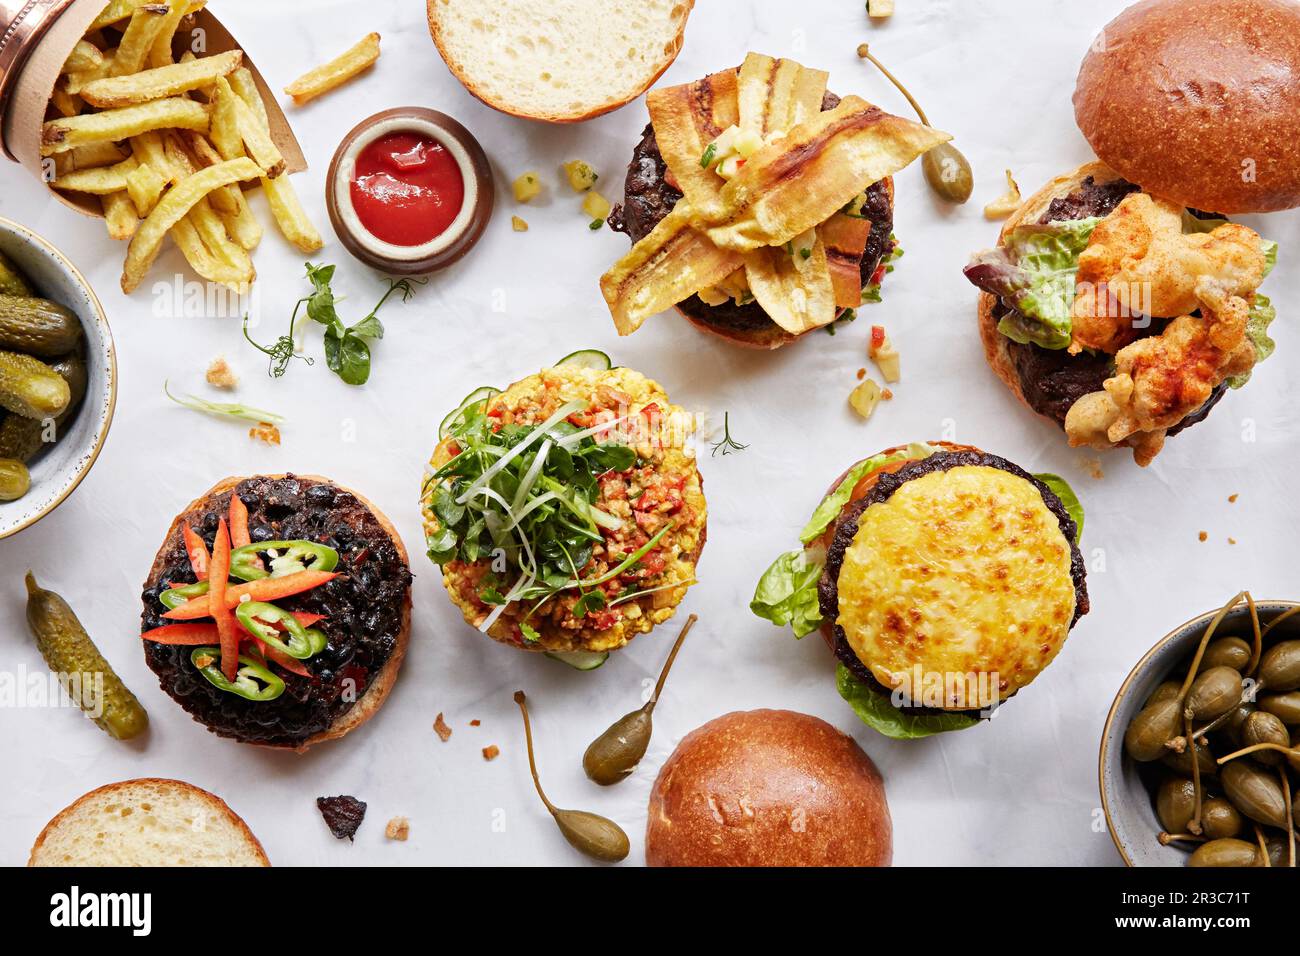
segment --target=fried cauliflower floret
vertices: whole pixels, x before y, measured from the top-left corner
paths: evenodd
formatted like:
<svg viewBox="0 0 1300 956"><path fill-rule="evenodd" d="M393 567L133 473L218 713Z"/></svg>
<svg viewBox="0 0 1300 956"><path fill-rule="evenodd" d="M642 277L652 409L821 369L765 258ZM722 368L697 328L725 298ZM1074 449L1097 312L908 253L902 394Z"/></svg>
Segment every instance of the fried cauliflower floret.
<svg viewBox="0 0 1300 956"><path fill-rule="evenodd" d="M1127 196L1111 215L1098 224L1079 260L1078 283L1104 288L1123 308L1113 321L1131 324L1127 313L1159 317L1174 317L1188 314L1198 307L1197 285L1202 277L1212 278L1229 296L1245 297L1256 290L1263 280L1266 262L1259 234L1238 224L1224 224L1207 233L1182 233L1182 206L1138 192Z"/></svg>
<svg viewBox="0 0 1300 956"><path fill-rule="evenodd" d="M1250 303L1232 291L1233 285L1204 275L1197 281L1194 291L1201 315L1183 315L1171 322L1160 335L1142 339L1121 349L1116 356L1116 374L1104 382L1104 390L1084 396L1071 408L1064 423L1071 445L1104 448L1126 443L1133 447L1138 464L1146 465L1163 446L1166 430L1203 405L1223 380L1250 370L1256 362L1256 351L1246 332Z"/></svg>

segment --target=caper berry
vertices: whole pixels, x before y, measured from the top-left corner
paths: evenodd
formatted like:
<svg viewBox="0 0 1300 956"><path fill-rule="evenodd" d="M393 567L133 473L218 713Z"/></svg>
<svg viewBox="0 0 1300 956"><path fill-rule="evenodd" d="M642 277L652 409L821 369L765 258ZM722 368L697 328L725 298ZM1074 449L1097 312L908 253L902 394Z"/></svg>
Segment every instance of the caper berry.
<svg viewBox="0 0 1300 956"><path fill-rule="evenodd" d="M1179 733L1181 709L1177 698L1157 702L1143 708L1130 723L1125 735L1125 749L1132 758L1140 762L1148 762L1159 758L1168 752L1165 744Z"/></svg>
<svg viewBox="0 0 1300 956"><path fill-rule="evenodd" d="M1149 706L1152 704L1167 700L1176 699L1180 694L1181 690L1181 686L1179 682L1171 680L1167 680L1158 685L1146 701L1144 706Z"/></svg>
<svg viewBox="0 0 1300 956"><path fill-rule="evenodd" d="M1184 833L1195 812L1196 800L1196 791L1192 781L1183 777L1169 776L1161 784L1158 789L1156 806L1158 818L1166 831L1170 833Z"/></svg>
<svg viewBox="0 0 1300 956"><path fill-rule="evenodd" d="M1226 838L1208 841L1194 851L1187 865L1191 867L1209 867L1216 868L1239 867L1251 867L1257 865L1258 849L1255 845L1239 839Z"/></svg>
<svg viewBox="0 0 1300 956"><path fill-rule="evenodd" d="M1229 801L1221 797L1212 797L1203 802L1201 821L1204 834L1211 839L1221 839L1235 836L1241 832L1243 825L1242 816Z"/></svg>
<svg viewBox="0 0 1300 956"><path fill-rule="evenodd" d="M1300 640L1288 640L1274 645L1263 653L1258 668L1258 678L1270 691L1282 692L1300 689Z"/></svg>
<svg viewBox="0 0 1300 956"><path fill-rule="evenodd" d="M1241 813L1253 820L1271 826L1286 828L1287 808L1280 783L1273 775L1252 762L1236 758L1221 767L1220 778L1226 796Z"/></svg>
<svg viewBox="0 0 1300 956"><path fill-rule="evenodd" d="M1242 698L1242 680L1239 672L1229 667L1219 666L1203 671L1192 683L1186 702L1186 708L1196 720L1212 720L1226 713L1239 704Z"/></svg>
<svg viewBox="0 0 1300 956"><path fill-rule="evenodd" d="M1190 778L1193 774L1192 753L1191 747L1187 746L1182 752L1168 750L1164 756L1160 758L1162 764L1180 775ZM1199 766L1199 773L1203 776L1216 776L1219 769L1212 752L1207 748L1199 745L1196 748L1196 761Z"/></svg>
<svg viewBox="0 0 1300 956"><path fill-rule="evenodd" d="M1279 717L1283 723L1292 726L1300 725L1300 691L1292 691L1284 693L1261 695L1258 701L1258 706L1262 709Z"/></svg>
<svg viewBox="0 0 1300 956"><path fill-rule="evenodd" d="M1243 727L1241 743L1244 748L1258 744L1271 743L1286 747L1290 746L1290 737L1286 727L1276 715L1267 712L1257 711L1249 716ZM1274 750L1260 750L1249 755L1256 761L1267 766L1276 766L1281 763L1282 755Z"/></svg>
<svg viewBox="0 0 1300 956"><path fill-rule="evenodd" d="M1207 646L1201 661L1200 670L1204 671L1216 667L1224 666L1240 672L1244 671L1251 659L1252 647L1240 637L1223 637L1211 641Z"/></svg>

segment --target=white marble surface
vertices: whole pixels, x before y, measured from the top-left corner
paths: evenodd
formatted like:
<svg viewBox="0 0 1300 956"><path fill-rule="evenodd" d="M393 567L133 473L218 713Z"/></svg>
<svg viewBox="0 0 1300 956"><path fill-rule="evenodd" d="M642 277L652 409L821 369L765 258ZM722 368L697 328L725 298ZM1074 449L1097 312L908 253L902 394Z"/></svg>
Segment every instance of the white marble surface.
<svg viewBox="0 0 1300 956"><path fill-rule="evenodd" d="M1281 263L1265 288L1279 304L1278 354L1209 418L1141 471L1120 452L1105 457L1100 480L1051 426L1022 409L988 372L974 329L974 291L960 274L968 254L994 240L980 206L1001 193L1006 166L1027 190L1089 158L1069 104L1077 65L1091 38L1123 2L900 0L893 22L869 27L861 3L697 0L682 52L663 82L685 81L738 62L752 48L830 70L832 86L905 112L905 104L853 51L865 39L911 84L937 125L953 131L978 172L975 200L956 210L932 201L915 167L898 177L898 233L907 254L886 285L885 301L834 338L820 334L774 355L739 352L665 316L620 342L597 292L596 276L627 247L624 236L591 232L555 168L570 157L592 162L612 195L646 117L642 101L584 125L551 128L499 115L470 97L448 73L428 37L419 0L314 0L295 4L214 0L213 6L276 88L373 28L384 34L382 61L365 79L290 115L313 166L295 181L329 242L315 258L339 264L336 287L359 318L381 286L330 234L321 196L328 159L345 130L374 111L407 103L444 109L474 130L495 164L499 209L480 246L459 266L436 277L409 306L389 305L370 385L350 389L318 363L273 382L231 318L160 315L149 283L129 299L117 291L122 249L13 166L0 169L0 212L54 240L92 279L111 317L122 378L116 417L105 452L83 486L48 519L0 545L0 668L36 672L43 666L24 629L21 572L30 567L68 599L152 717L144 742L117 744L69 710L3 709L0 720L6 783L0 790L0 863L20 864L45 820L88 788L137 775L177 776L221 794L244 816L278 864L579 864L540 808L530 787L512 690L530 691L544 779L557 803L601 810L626 825L639 863L648 788L677 739L707 719L734 709L781 707L817 714L856 736L887 777L899 864L1115 864L1118 859L1099 820L1095 753L1112 694L1137 658L1166 631L1246 586L1262 597L1295 597L1297 339L1288 300L1300 299L1300 218L1293 212L1251 222L1283 245ZM592 675L497 646L466 627L442 594L437 571L422 555L417 499L421 471L441 415L475 385L507 383L579 347L597 347L663 381L676 402L730 416L744 454L702 460L711 505L710 542L685 609L701 615L660 706L653 748L632 780L604 791L584 780L578 758L592 734L636 703L643 682L657 671L674 630L643 638ZM849 462L888 445L939 436L982 445L1031 469L1065 474L1085 501L1092 607L1051 669L989 725L916 743L892 743L866 730L834 691L832 661L816 637L799 643L746 611L756 577L792 541L827 484ZM366 493L391 515L413 554L415 617L412 651L389 703L365 729L303 757L263 752L212 737L161 693L138 648L139 588L171 516L222 475L289 470L327 474ZM289 416L279 449L249 441L245 428L192 414L163 399L162 383L206 394L202 369L223 352L242 375L239 399ZM903 355L904 381L868 425L846 409L871 321L886 324ZM260 336L279 335L303 287L301 257L270 230L258 253ZM354 846L329 837L312 802L318 794L355 793L371 807ZM534 167L551 183L547 201L521 210L532 231L511 232L509 179ZM384 822L397 814L411 818L410 842L385 842ZM183 266L169 250L152 276L167 283ZM439 710L455 730L445 744L430 729ZM501 758L485 763L480 748L499 744Z"/></svg>

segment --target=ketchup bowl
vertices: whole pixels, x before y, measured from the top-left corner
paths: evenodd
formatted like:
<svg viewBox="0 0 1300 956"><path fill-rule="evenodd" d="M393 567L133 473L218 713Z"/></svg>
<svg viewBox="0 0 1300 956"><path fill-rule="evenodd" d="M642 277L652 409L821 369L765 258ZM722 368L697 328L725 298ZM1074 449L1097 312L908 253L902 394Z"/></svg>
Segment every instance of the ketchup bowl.
<svg viewBox="0 0 1300 956"><path fill-rule="evenodd" d="M382 111L362 121L345 136L334 156L327 177L327 202L331 222L340 240L353 256L377 269L394 274L422 274L442 269L463 257L478 240L490 219L494 203L494 183L488 159L477 140L462 124L442 113L426 108L406 107Z"/></svg>

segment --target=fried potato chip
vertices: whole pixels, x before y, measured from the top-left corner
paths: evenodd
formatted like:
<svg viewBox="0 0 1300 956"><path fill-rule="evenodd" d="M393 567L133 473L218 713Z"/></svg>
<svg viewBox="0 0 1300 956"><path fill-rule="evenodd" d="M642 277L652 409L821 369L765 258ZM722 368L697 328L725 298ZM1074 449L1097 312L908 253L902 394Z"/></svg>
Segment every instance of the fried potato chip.
<svg viewBox="0 0 1300 956"><path fill-rule="evenodd" d="M101 62L84 70L67 74L66 81L66 90L73 95L79 95L82 88L86 85L97 80L110 76L115 56L115 51L109 51L104 54Z"/></svg>
<svg viewBox="0 0 1300 956"><path fill-rule="evenodd" d="M51 102L62 117L72 117L80 114L84 105L80 97L70 93L64 85L56 84L51 94Z"/></svg>
<svg viewBox="0 0 1300 956"><path fill-rule="evenodd" d="M149 66L156 68L173 63L173 45L176 32L182 19L204 8L207 0L199 0L187 4L181 0L173 0L173 4L151 47L148 59Z"/></svg>
<svg viewBox="0 0 1300 956"><path fill-rule="evenodd" d="M217 78L226 76L241 64L243 56L242 51L236 50L180 64L173 64L143 71L127 76L115 76L93 81L82 87L80 94L85 101L99 108L119 107L142 103L184 93L212 85Z"/></svg>
<svg viewBox="0 0 1300 956"><path fill-rule="evenodd" d="M284 92L293 97L296 104L301 105L345 83L373 65L380 56L380 34L372 32L339 57L308 72L284 88Z"/></svg>
<svg viewBox="0 0 1300 956"><path fill-rule="evenodd" d="M59 154L55 157L56 169L56 177L60 177L79 169L94 168L116 164L131 155L112 142L103 142L81 147Z"/></svg>
<svg viewBox="0 0 1300 956"><path fill-rule="evenodd" d="M174 128L206 131L209 122L207 106L178 96L143 104L48 121L43 125L41 152L43 156L49 156L88 144L124 140L151 130Z"/></svg>
<svg viewBox="0 0 1300 956"><path fill-rule="evenodd" d="M269 131L270 126L268 114L259 89L251 71L246 67L241 67L233 72L227 80L233 90L253 111L258 118L260 127Z"/></svg>
<svg viewBox="0 0 1300 956"><path fill-rule="evenodd" d="M175 184L164 196L136 231L128 251L121 282L123 291L128 294L138 287L157 255L166 234L181 220L187 216L193 207L215 189L229 184L259 177L261 172L256 163L247 158L239 158L201 170Z"/></svg>
<svg viewBox="0 0 1300 956"><path fill-rule="evenodd" d="M147 217L157 203L169 181L150 165L136 161L134 168L126 175L126 190L134 205L137 213L141 217Z"/></svg>
<svg viewBox="0 0 1300 956"><path fill-rule="evenodd" d="M283 156L272 140L267 129L262 126L259 118L241 97L232 97L230 101L232 105L239 133L248 154L263 170L267 179L275 179L283 172L286 164Z"/></svg>
<svg viewBox="0 0 1300 956"><path fill-rule="evenodd" d="M774 134L783 134L793 127L814 117L820 112L829 74L823 71L806 68L791 59L777 59L751 52L746 56L739 73L737 95L740 128L754 132L765 139Z"/></svg>
<svg viewBox="0 0 1300 956"><path fill-rule="evenodd" d="M248 291L247 285L241 285L241 279L234 268L220 261L207 249L193 224L186 218L178 222L169 233L184 257L196 274L207 281L226 285L240 295Z"/></svg>
<svg viewBox="0 0 1300 956"><path fill-rule="evenodd" d="M111 0L86 31L92 33L131 17L137 8L145 5L151 0Z"/></svg>
<svg viewBox="0 0 1300 956"><path fill-rule="evenodd" d="M296 193L287 177L283 176L273 180L263 177L262 185L275 220L284 237L303 253L310 253L319 250L324 244L318 231L306 214Z"/></svg>
<svg viewBox="0 0 1300 956"><path fill-rule="evenodd" d="M94 69L103 64L104 60L104 55L96 46L87 40L83 39L77 42L64 64L62 71L65 75Z"/></svg>
<svg viewBox="0 0 1300 956"><path fill-rule="evenodd" d="M705 209L718 202L725 181L701 160L709 144L728 128L739 123L737 107L737 73L727 69L691 83L650 90L646 95L646 102L661 154L686 199L697 209Z"/></svg>

